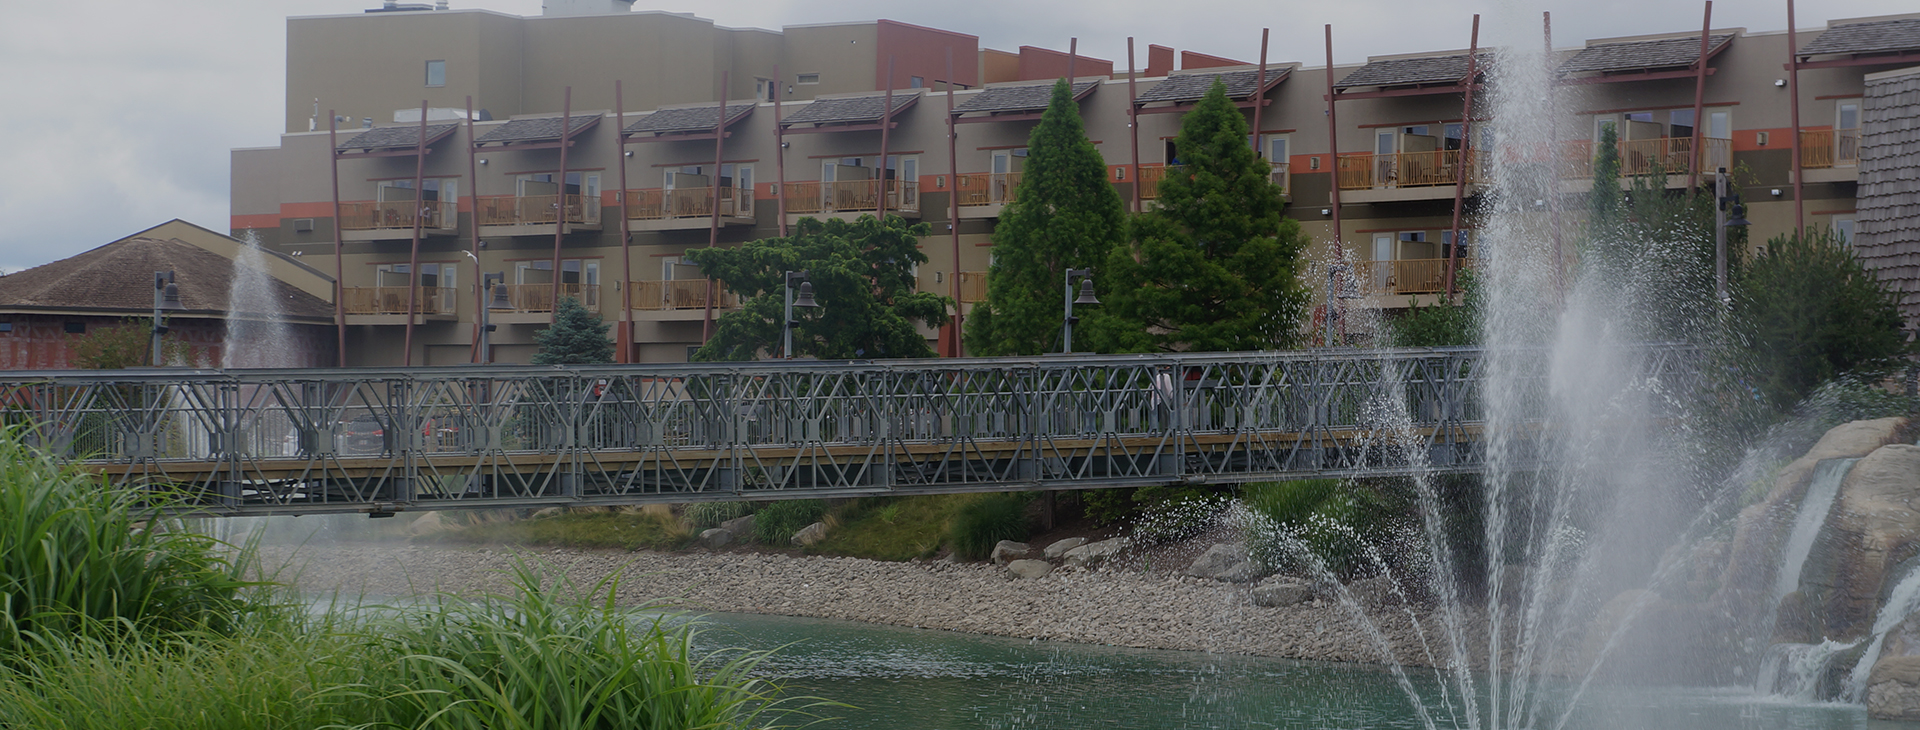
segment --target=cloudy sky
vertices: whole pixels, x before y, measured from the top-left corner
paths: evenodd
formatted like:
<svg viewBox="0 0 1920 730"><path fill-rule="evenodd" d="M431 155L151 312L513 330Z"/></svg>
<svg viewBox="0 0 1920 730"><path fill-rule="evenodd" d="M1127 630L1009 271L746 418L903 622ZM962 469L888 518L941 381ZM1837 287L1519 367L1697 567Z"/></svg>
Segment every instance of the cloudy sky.
<svg viewBox="0 0 1920 730"><path fill-rule="evenodd" d="M176 217L219 230L227 229L229 149L277 144L284 91L285 17L355 12L379 5L379 0L177 0L116 3L63 1L9 3L0 13L0 174L0 271L13 271L62 258ZM1323 23L1335 26L1336 63L1358 62L1371 55L1466 47L1473 13L1483 13L1483 45L1518 37L1537 44L1540 11L1552 11L1558 46L1578 45L1582 39L1689 30L1700 25L1703 9L1696 3L1649 0L1538 0L1531 2L1488 0L1346 0L1339 2L1235 0L1046 0L975 0L941 3L858 0L801 3L778 0L639 0L636 8L691 12L737 28L885 18L974 34L988 47L1010 49L1024 44L1065 49L1068 37L1077 36L1083 53L1125 63L1125 38L1247 60L1257 59L1260 27L1272 27L1271 61L1321 63ZM1830 0L1798 3L1800 28L1818 28L1830 19L1911 12L1914 0ZM1720 2L1713 25L1769 32L1785 28L1785 0ZM453 0L453 6L537 16L541 0Z"/></svg>

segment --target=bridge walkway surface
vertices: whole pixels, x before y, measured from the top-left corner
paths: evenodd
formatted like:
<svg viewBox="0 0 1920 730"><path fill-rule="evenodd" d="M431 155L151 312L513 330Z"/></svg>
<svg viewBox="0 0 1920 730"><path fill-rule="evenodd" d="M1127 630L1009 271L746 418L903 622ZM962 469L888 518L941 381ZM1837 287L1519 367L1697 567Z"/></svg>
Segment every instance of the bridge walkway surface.
<svg viewBox="0 0 1920 730"><path fill-rule="evenodd" d="M225 515L293 514L742 500L1237 483L1313 477L1370 477L1476 471L1484 464L1479 388L1489 353L1463 348L857 361L775 361L665 365L435 367L402 369L23 371L0 373L0 412L29 442L101 475L113 486L178 494L177 510ZM1638 349L1643 378L1678 380L1689 370L1682 348ZM1544 352L1516 352L1514 372L1544 372ZM1540 392L1542 375L1524 381L1521 392Z"/></svg>

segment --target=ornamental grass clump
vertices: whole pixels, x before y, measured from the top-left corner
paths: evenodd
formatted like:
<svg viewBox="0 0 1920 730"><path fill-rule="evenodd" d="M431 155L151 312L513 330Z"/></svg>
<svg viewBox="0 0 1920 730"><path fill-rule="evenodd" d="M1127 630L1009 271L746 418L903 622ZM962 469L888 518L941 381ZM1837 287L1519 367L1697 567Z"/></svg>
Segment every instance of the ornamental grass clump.
<svg viewBox="0 0 1920 730"><path fill-rule="evenodd" d="M989 557L997 543L1004 540L1022 541L1030 536L1029 521L1026 511L1030 496L1014 493L995 493L982 496L962 506L955 514L949 528L949 538L954 552L963 559L976 560Z"/></svg>
<svg viewBox="0 0 1920 730"><path fill-rule="evenodd" d="M228 631L264 599L242 575L250 555L161 515L168 498L153 493L112 488L100 477L78 471L23 443L19 429L0 430L0 654L13 653L28 635L107 635L128 632Z"/></svg>

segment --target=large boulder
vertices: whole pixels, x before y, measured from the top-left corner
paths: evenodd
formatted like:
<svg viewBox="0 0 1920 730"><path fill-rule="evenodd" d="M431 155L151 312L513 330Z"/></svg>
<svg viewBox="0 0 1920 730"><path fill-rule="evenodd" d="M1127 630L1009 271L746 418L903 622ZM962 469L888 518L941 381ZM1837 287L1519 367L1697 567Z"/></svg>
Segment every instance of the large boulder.
<svg viewBox="0 0 1920 730"><path fill-rule="evenodd" d="M820 522L815 522L796 532L790 539L790 543L795 546L805 547L813 545L825 539L827 535L826 525Z"/></svg>
<svg viewBox="0 0 1920 730"><path fill-rule="evenodd" d="M1025 579L1032 579L1047 576L1053 569L1052 564L1044 560L1020 559L1009 562L1006 566L1010 575L1016 578Z"/></svg>
<svg viewBox="0 0 1920 730"><path fill-rule="evenodd" d="M726 546L734 539L734 535L726 529L717 527L705 530L700 533L698 539L700 546L710 549L715 549Z"/></svg>
<svg viewBox="0 0 1920 730"><path fill-rule="evenodd" d="M1087 539L1083 537L1070 537L1055 542L1047 546L1043 552L1044 557L1049 560L1060 559L1068 552L1087 543Z"/></svg>
<svg viewBox="0 0 1920 730"><path fill-rule="evenodd" d="M1008 540L1002 540L997 543L991 553L991 559L994 564L1004 566L1015 560L1026 557L1030 551L1030 547L1025 543Z"/></svg>
<svg viewBox="0 0 1920 730"><path fill-rule="evenodd" d="M1882 659L1874 665L1867 681L1866 703L1869 717L1880 720L1920 721L1920 656L1904 656Z"/></svg>
<svg viewBox="0 0 1920 730"><path fill-rule="evenodd" d="M1765 499L1739 512L1733 539L1712 602L1739 625L1763 632L1766 627L1759 623L1771 620L1777 607L1771 604L1773 586L1780 559L1779 555L1818 463L1827 458L1862 458L1883 446L1903 441L1908 423L1903 417L1849 422L1830 429L1805 455L1780 469Z"/></svg>
<svg viewBox="0 0 1920 730"><path fill-rule="evenodd" d="M749 514L741 517L723 521L720 525L720 529L724 529L731 533L737 540L744 541L750 540L755 532L756 523L754 515Z"/></svg>
<svg viewBox="0 0 1920 730"><path fill-rule="evenodd" d="M1920 445L1896 444L1880 447L1857 462L1844 478L1821 540L1816 543L1802 571L1800 585L1816 634L1837 639L1863 636L1870 631L1883 596L1902 576L1898 564L1914 556L1920 540Z"/></svg>
<svg viewBox="0 0 1920 730"><path fill-rule="evenodd" d="M1214 545L1194 561L1183 573L1191 576L1229 582L1248 582L1263 576L1264 572L1259 564L1252 560L1246 548L1238 544L1219 543Z"/></svg>
<svg viewBox="0 0 1920 730"><path fill-rule="evenodd" d="M1114 538L1097 542L1088 543L1070 550L1063 554L1065 565L1073 567L1092 568L1107 562L1125 550L1128 542L1126 538Z"/></svg>

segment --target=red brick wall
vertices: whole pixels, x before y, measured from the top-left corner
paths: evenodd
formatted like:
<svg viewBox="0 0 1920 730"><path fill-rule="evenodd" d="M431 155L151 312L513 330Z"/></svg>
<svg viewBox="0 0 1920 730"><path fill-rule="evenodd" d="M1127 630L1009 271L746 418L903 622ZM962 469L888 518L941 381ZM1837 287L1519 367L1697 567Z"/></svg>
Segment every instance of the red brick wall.
<svg viewBox="0 0 1920 730"><path fill-rule="evenodd" d="M106 316L0 315L0 322L12 322L12 332L0 332L0 370L72 369L73 343L87 335L66 333L67 322L85 322L88 332L108 327L127 326L123 318ZM187 362L181 364L194 367L218 367L224 349L225 323L219 320L197 319L176 319L170 322L166 338L171 342L185 342L187 347ZM322 367L334 365L334 334L331 326L296 325L288 365L294 367ZM146 326L145 320L140 320L138 326Z"/></svg>
<svg viewBox="0 0 1920 730"><path fill-rule="evenodd" d="M925 88L939 88L936 82L947 77L947 50L951 48L954 81L969 88L979 87L979 48L976 36L928 28L887 20L878 20L877 25L876 89L887 89L886 77L889 55L894 59L893 87L897 89L909 88L912 76L922 77Z"/></svg>
<svg viewBox="0 0 1920 730"><path fill-rule="evenodd" d="M1064 78L1068 72L1068 53L1029 46L1020 46L1020 80L1040 80ZM1113 75L1113 62L1080 55L1074 65L1073 72L1077 77L1108 76Z"/></svg>

